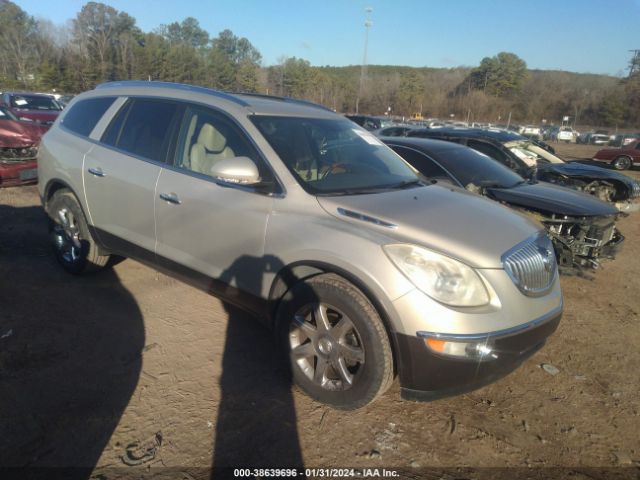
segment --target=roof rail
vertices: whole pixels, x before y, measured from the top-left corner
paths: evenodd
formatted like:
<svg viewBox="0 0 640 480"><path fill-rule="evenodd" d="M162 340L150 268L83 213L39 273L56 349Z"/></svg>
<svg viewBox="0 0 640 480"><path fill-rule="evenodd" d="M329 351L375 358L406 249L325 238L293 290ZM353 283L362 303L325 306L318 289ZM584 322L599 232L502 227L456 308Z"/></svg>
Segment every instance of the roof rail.
<svg viewBox="0 0 640 480"><path fill-rule="evenodd" d="M127 81L113 81L99 84L94 88L99 89L113 88L120 87L171 88L193 92L206 94L218 97L235 103L244 107L248 107L250 105L233 94L218 91L210 88L185 84L160 81L125 80Z"/></svg>
<svg viewBox="0 0 640 480"><path fill-rule="evenodd" d="M291 98L291 97L276 96L264 94L247 92L234 92L234 94L239 95L282 101L288 103L298 104L313 107L334 113L334 111L323 105L319 104L309 101Z"/></svg>

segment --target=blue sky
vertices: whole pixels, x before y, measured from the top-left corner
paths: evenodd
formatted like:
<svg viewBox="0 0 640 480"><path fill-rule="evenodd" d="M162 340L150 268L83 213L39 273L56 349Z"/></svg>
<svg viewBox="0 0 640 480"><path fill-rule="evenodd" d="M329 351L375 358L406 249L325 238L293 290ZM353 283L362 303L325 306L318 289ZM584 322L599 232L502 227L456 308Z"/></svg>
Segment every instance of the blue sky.
<svg viewBox="0 0 640 480"><path fill-rule="evenodd" d="M310 0L107 0L103 2L134 17L142 30L150 31L163 24L179 21L188 16L196 17L204 29L214 36L223 29L231 29L236 35L247 37L262 54L264 65L275 64L281 56L306 58L313 65L359 65L363 58L365 7L372 7L368 57L368 64L448 67L477 65L483 57L506 51L516 53L532 68L616 75L624 73L632 49L640 49L640 0ZM13 0L31 15L61 24L74 17L86 2L78 0Z"/></svg>

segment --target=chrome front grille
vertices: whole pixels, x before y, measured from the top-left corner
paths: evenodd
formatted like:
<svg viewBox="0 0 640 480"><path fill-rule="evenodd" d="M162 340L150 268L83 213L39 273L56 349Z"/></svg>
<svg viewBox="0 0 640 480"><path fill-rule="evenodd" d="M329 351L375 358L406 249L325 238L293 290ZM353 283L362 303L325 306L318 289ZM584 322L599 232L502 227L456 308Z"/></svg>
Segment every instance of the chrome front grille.
<svg viewBox="0 0 640 480"><path fill-rule="evenodd" d="M552 285L556 276L557 266L553 245L547 235L541 234L538 236L527 240L505 253L502 257L502 262L506 272L522 293L528 296L539 296L547 292Z"/></svg>

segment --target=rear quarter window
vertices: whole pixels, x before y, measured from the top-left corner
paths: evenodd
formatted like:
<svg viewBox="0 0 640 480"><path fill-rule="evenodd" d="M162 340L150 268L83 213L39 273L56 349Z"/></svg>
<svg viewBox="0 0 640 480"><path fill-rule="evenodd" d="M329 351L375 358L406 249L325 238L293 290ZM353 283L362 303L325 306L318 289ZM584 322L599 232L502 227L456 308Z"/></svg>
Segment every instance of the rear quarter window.
<svg viewBox="0 0 640 480"><path fill-rule="evenodd" d="M65 115L61 122L63 126L73 132L83 136L89 136L95 126L110 106L115 101L116 97L102 97L98 98L92 98L79 101L73 105Z"/></svg>

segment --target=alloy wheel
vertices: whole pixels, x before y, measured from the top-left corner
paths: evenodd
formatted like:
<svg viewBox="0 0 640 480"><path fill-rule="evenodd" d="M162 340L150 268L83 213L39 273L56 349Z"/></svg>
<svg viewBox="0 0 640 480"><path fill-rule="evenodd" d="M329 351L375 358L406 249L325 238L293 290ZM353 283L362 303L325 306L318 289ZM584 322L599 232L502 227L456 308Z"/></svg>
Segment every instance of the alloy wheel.
<svg viewBox="0 0 640 480"><path fill-rule="evenodd" d="M333 306L322 302L317 302L303 306L295 315L290 325L289 338L292 359L306 376L316 384L326 390L337 391L347 390L352 387L356 376L364 364L365 360L365 353L360 336L354 324L345 313Z"/></svg>
<svg viewBox="0 0 640 480"><path fill-rule="evenodd" d="M57 211L54 219L53 236L55 246L65 262L71 263L75 263L79 261L81 257L81 251L82 247L79 236L80 232L77 220L69 208L64 207Z"/></svg>

